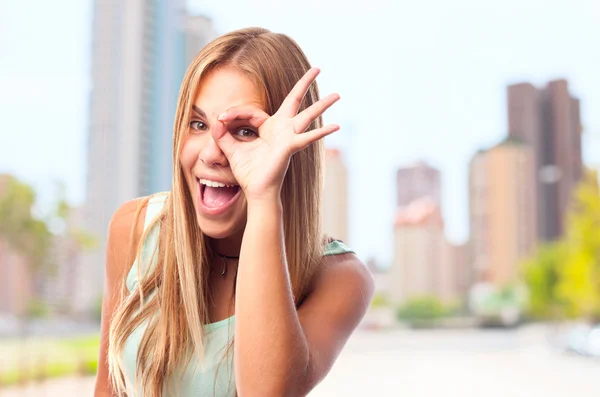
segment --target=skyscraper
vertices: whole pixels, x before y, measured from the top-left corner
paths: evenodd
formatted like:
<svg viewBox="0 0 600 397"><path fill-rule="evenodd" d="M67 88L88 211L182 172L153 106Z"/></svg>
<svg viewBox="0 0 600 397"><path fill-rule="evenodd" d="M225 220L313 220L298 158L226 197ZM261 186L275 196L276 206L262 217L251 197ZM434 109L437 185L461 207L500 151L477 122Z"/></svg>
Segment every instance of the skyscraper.
<svg viewBox="0 0 600 397"><path fill-rule="evenodd" d="M411 298L423 296L440 296L440 271L443 260L445 243L444 230L444 224L439 206L431 197L424 197L414 201L409 205L398 209L394 224L395 237L394 250L394 261L389 272L388 291L390 297L394 303L401 303Z"/></svg>
<svg viewBox="0 0 600 397"><path fill-rule="evenodd" d="M53 236L52 243L52 254L56 259L52 270L44 274L43 280L42 295L45 302L51 309L63 314L69 313L72 311L77 295L77 281L84 264L83 260L83 255L84 247L82 247L77 235L82 230L82 209L79 207L74 207L69 209L65 222L66 233Z"/></svg>
<svg viewBox="0 0 600 397"><path fill-rule="evenodd" d="M323 197L323 232L332 237L343 241L348 244L348 172L339 149L327 149L325 156L325 173Z"/></svg>
<svg viewBox="0 0 600 397"><path fill-rule="evenodd" d="M118 206L129 200L155 192L170 189L172 174L172 139L174 115L179 88L194 44L205 43L213 37L197 37L199 32L213 34L205 18L203 30L193 30L195 17L186 16L183 0L151 0L122 2L111 0L96 0L94 6L92 61L92 88L90 102L90 126L88 144L87 186L85 224L87 230L94 234L99 241L99 251L87 255L79 281L79 310L86 310L101 294L104 270L104 251L109 220Z"/></svg>
<svg viewBox="0 0 600 397"><path fill-rule="evenodd" d="M486 281L501 287L517 279L520 261L532 253L536 246L537 238L535 188L533 166L535 156L532 148L515 138L509 138L489 150L477 152L470 164L469 191L470 201L471 254L475 275L475 281Z"/></svg>
<svg viewBox="0 0 600 397"><path fill-rule="evenodd" d="M419 162L411 166L400 168L397 172L397 207L403 207L408 205L412 202L423 197L429 197L435 201L438 205L441 205L441 180L439 171L423 162Z"/></svg>
<svg viewBox="0 0 600 397"><path fill-rule="evenodd" d="M446 241L443 247L441 265L438 271L439 283L439 296L442 301L454 304L461 301L467 297L469 288L471 284L471 270L469 258L469 248L468 244L456 245Z"/></svg>
<svg viewBox="0 0 600 397"><path fill-rule="evenodd" d="M510 85L507 90L508 118L509 135L523 140L533 147L536 194L536 198L539 203L537 215L538 231L538 238L543 241L555 240L563 234L565 217L573 190L582 175L581 130L579 100L570 95L567 80L550 81L545 88L540 90L528 83Z"/></svg>
<svg viewBox="0 0 600 397"><path fill-rule="evenodd" d="M216 38L216 33L211 19L201 15L189 15L185 20L185 65L189 65L196 56L200 50L204 48L209 42Z"/></svg>

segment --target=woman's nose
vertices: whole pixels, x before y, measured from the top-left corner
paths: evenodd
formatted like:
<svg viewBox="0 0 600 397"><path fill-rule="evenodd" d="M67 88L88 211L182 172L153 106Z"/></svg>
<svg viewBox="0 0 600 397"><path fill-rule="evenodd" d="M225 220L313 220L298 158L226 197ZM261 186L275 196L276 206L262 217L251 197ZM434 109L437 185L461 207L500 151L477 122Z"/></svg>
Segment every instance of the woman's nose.
<svg viewBox="0 0 600 397"><path fill-rule="evenodd" d="M207 142L200 152L199 155L200 160L205 164L209 166L213 166L228 167L228 161L226 157L218 145L215 141L210 134L207 134Z"/></svg>

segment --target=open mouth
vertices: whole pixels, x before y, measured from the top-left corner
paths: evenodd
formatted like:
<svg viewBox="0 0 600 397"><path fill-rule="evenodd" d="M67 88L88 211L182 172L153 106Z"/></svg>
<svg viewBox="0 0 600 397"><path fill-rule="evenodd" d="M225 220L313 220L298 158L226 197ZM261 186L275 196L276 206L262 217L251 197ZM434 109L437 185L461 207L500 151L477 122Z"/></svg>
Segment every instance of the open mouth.
<svg viewBox="0 0 600 397"><path fill-rule="evenodd" d="M214 214L222 212L232 204L236 200L242 190L239 185L226 184L221 182L214 181L199 178L197 179L199 186L200 201L204 211L210 214Z"/></svg>

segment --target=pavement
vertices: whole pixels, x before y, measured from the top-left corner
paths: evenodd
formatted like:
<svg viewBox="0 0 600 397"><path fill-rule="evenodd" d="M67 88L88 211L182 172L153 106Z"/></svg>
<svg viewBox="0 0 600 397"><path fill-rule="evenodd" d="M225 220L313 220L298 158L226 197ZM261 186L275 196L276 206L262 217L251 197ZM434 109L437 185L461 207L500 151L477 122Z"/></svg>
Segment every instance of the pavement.
<svg viewBox="0 0 600 397"><path fill-rule="evenodd" d="M600 384L597 380L600 372L600 362L559 352L550 346L551 329L543 326L531 326L512 330L430 330L358 331L353 335L325 380L311 393L309 397L342 396L389 396L434 397L443 396L480 397L596 397L600 395ZM67 378L48 381L41 385L31 385L26 388L13 388L0 391L0 397L89 396L93 394L94 378Z"/></svg>

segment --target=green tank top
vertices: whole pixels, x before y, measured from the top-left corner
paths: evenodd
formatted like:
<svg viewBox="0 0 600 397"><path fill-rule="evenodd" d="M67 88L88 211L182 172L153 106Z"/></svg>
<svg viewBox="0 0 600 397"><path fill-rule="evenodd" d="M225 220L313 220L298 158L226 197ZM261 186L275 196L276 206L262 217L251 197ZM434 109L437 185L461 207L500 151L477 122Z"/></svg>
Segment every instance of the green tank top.
<svg viewBox="0 0 600 397"><path fill-rule="evenodd" d="M227 397L236 395L236 391L233 367L233 349L227 349L234 335L235 316L217 322L204 325L205 353L201 361L193 358L187 367L175 374L178 381L179 397ZM139 345L148 323L144 323L134 330L125 343L122 357L128 396L142 396L141 391L136 386L136 359ZM138 286L137 272L140 265L140 274L144 277L159 235L159 226L157 223L150 232L143 244L140 257L136 259L127 276L126 284L131 294ZM145 218L144 229L148 228L152 220L159 214L163 207L168 193L164 193L152 197L149 201ZM333 240L328 242L325 251L325 255L334 255L355 252L347 248L341 241Z"/></svg>

